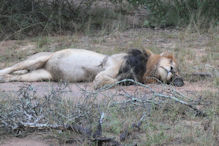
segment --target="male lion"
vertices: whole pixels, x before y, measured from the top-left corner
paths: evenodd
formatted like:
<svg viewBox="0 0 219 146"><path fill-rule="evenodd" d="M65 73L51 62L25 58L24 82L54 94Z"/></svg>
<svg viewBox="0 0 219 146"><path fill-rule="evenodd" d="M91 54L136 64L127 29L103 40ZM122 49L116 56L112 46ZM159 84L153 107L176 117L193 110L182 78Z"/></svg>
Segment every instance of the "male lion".
<svg viewBox="0 0 219 146"><path fill-rule="evenodd" d="M144 83L152 83L146 77L154 77L166 83L170 83L176 73L176 63L174 58L164 54L158 55L153 54L151 51L147 50L142 51L137 49L130 50L128 53L124 53L116 54L110 56L83 49L65 49L54 53L50 52L44 52L38 53L30 57L25 60L10 67L0 70L0 82L25 81L23 82L41 81L46 80L59 81L61 80L70 82L93 81L95 88L100 88L107 84L112 84L116 82L127 78L129 79L133 79L136 81ZM175 86L183 86L181 84Z"/></svg>

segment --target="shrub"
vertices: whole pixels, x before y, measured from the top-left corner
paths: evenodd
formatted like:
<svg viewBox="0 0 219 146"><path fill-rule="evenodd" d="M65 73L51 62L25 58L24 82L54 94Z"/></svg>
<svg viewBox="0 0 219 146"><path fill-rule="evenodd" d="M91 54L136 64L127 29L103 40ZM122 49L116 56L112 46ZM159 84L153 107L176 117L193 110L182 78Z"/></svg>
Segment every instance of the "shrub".
<svg viewBox="0 0 219 146"><path fill-rule="evenodd" d="M83 1L79 4L75 4L75 1L63 0L54 0L50 1L40 0L1 0L0 5L0 31L1 35L0 38L5 36L6 33L19 34L19 33L27 35L43 33L52 33L50 32L61 33L63 30L68 31L73 31L73 32L77 29L81 29L87 20L89 16L88 11L94 1L93 0Z"/></svg>
<svg viewBox="0 0 219 146"><path fill-rule="evenodd" d="M173 26L184 26L190 24L191 22L198 23L199 23L201 29L202 28L208 28L211 24L216 25L219 23L219 4L218 0L127 0L131 3L145 6L149 11L148 24L151 26L158 26L162 27Z"/></svg>
<svg viewBox="0 0 219 146"><path fill-rule="evenodd" d="M105 9L94 9L93 5L102 2L99 0L77 0L79 1L71 0L0 0L0 40L4 38L4 40L6 35L11 34L10 39L22 38L24 36L30 36L42 34L70 32L81 31L85 31L89 29L99 29L106 28L110 32L114 25L116 28L117 26L124 27L119 24L115 24L114 20L120 19L126 23L127 23L123 17L120 13L122 12L126 15L134 7L135 8L142 7L148 11L148 19L146 20L144 25L148 27L154 27L183 26L190 24L197 24L201 28L207 28L211 25L217 25L219 22L219 4L218 0L126 0L128 1L120 0L108 0L108 3L112 2L113 6L108 8L108 11ZM119 12L114 11L112 8L122 4L122 5L131 6L126 9ZM95 13L91 13L91 10L95 10Z"/></svg>

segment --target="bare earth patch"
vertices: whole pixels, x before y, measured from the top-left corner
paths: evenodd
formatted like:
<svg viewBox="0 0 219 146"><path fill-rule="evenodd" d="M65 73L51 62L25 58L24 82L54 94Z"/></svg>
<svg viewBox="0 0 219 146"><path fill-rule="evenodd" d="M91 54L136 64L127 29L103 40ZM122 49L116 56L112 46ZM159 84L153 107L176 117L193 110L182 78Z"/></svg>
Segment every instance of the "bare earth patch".
<svg viewBox="0 0 219 146"><path fill-rule="evenodd" d="M23 139L19 138L13 138L9 140L6 142L3 141L3 144L0 145L5 146L15 146L13 145L20 146L29 146L27 145L36 146L48 146L51 144L46 144L48 143L41 141L43 140L37 139L32 139L35 137L30 138L32 137L27 137L29 138L21 138Z"/></svg>
<svg viewBox="0 0 219 146"><path fill-rule="evenodd" d="M182 87L165 86L157 84L146 85L150 88L148 89L140 86L134 86L136 85L128 86L120 86L114 87L110 89L104 90L104 95L110 97L111 94L124 90L129 93L132 93L136 91L139 93L142 92L142 94L151 94L149 89L153 89L154 91L159 92L163 92L164 90L169 91L167 90L173 89L189 97L194 100L195 100L197 93L203 91L209 91L216 92L217 90L216 88L212 88L211 84L207 84L201 81L202 82L195 82L193 83L185 82L185 85ZM0 97L0 100L5 100L5 97L8 97L14 96L15 99L17 94L17 93L20 88L26 85L31 85L36 92L37 96L37 97L41 97L45 96L48 92L50 92L58 87L59 83L53 82L33 82L29 83L19 82L12 82L8 83L1 83L0 86L0 95L6 95ZM94 91L92 83L69 83L67 88L63 91L67 92L64 94L64 98L72 100L76 100L77 102L81 100L80 98L83 96L83 91L85 90L88 92L96 92ZM104 97L100 97L98 98L102 98Z"/></svg>

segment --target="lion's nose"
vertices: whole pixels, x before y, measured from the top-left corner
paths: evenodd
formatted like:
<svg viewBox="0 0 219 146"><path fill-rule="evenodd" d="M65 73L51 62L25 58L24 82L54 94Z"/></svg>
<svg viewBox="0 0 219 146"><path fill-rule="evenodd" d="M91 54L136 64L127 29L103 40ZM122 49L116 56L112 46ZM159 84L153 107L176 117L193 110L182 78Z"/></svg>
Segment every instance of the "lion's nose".
<svg viewBox="0 0 219 146"><path fill-rule="evenodd" d="M175 69L171 66L170 68L170 72L174 74L176 73Z"/></svg>
<svg viewBox="0 0 219 146"><path fill-rule="evenodd" d="M173 71L173 67L171 65L170 70L171 73Z"/></svg>

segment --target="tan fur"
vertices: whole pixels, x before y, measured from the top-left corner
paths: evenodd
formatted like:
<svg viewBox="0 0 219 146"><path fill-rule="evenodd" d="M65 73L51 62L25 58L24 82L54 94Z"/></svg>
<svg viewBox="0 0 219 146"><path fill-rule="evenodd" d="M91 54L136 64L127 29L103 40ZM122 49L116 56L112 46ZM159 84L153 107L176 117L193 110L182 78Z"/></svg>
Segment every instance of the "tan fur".
<svg viewBox="0 0 219 146"><path fill-rule="evenodd" d="M0 70L0 82L24 81L28 82L37 81L48 80L52 80L57 81L62 80L70 82L89 81L94 81L94 87L99 88L107 84L112 84L117 81L116 77L119 71L121 65L124 59L122 58L126 55L125 53L117 54L109 56L91 51L82 49L66 49L52 53L50 52L42 52L34 55L25 60L10 67Z"/></svg>
<svg viewBox="0 0 219 146"><path fill-rule="evenodd" d="M145 49L147 50L145 50L148 55L149 56L148 61L146 65L146 72L144 75L143 80L144 78L144 83L148 84L149 83L155 83L159 81L160 80L163 82L167 82L172 78L173 74L173 73L170 72L172 66L173 71L177 74L178 74L177 69L177 65L176 60L172 54L168 52L164 52L160 54L155 54L149 50Z"/></svg>

